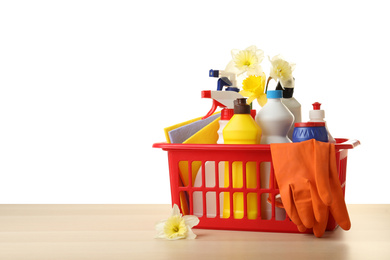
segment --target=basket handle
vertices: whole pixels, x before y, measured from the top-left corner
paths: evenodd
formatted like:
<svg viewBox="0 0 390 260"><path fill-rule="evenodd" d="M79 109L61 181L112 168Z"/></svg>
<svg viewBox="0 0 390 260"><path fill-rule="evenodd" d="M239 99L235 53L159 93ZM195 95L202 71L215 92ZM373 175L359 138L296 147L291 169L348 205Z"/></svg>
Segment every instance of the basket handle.
<svg viewBox="0 0 390 260"><path fill-rule="evenodd" d="M360 141L355 139L350 139L352 140L346 140L346 141L341 143L335 144L336 149L352 149L359 145L360 145Z"/></svg>

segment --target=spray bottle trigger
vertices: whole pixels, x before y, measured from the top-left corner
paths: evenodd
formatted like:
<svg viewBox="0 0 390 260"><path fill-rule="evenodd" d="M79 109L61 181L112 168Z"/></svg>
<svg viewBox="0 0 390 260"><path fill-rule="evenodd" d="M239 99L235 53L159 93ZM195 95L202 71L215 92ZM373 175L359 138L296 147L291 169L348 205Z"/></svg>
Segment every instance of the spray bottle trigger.
<svg viewBox="0 0 390 260"><path fill-rule="evenodd" d="M202 119L205 119L212 115L216 110L218 106L221 107L226 107L226 106L215 100L213 100L212 106L210 110Z"/></svg>

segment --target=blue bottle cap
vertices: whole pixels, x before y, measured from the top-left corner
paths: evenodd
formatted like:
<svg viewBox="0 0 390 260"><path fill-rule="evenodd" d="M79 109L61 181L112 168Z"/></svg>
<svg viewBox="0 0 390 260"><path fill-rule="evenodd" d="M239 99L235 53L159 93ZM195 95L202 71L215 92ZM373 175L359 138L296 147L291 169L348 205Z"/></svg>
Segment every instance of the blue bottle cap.
<svg viewBox="0 0 390 260"><path fill-rule="evenodd" d="M282 98L283 96L283 91L281 90L268 90L267 93L267 98L274 99L278 98Z"/></svg>

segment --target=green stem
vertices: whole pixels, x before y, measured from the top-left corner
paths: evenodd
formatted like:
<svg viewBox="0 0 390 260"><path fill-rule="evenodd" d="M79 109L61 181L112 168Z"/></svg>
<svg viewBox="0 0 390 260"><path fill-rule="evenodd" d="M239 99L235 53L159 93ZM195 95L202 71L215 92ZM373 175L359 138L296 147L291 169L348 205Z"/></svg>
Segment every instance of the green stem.
<svg viewBox="0 0 390 260"><path fill-rule="evenodd" d="M272 78L273 77L269 77L266 84L265 94L266 94L268 90L268 86L269 82Z"/></svg>

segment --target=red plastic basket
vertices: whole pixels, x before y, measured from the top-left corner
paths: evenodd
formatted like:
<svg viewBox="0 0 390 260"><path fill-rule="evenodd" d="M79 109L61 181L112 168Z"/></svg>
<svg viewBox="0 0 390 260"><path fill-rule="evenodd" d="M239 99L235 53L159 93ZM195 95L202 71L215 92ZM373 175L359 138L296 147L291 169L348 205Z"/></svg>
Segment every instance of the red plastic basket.
<svg viewBox="0 0 390 260"><path fill-rule="evenodd" d="M194 215L194 194L201 194L202 212L202 216L198 215L200 222L196 228L212 229L275 232L300 233L294 223L285 215L284 219L276 218L276 211L281 209L275 208L275 197L279 192L274 177L271 154L270 149L270 145L239 145L217 144L184 144L156 143L152 147L162 149L168 152L168 156L172 203L178 205L185 216L187 214ZM219 183L219 168L221 164L228 162L230 166L234 162L240 162L244 165L249 162L256 162L256 169L257 183L256 188L247 188L244 184L242 188L225 187ZM352 149L361 143L357 140L339 139L336 139L336 158L340 182L345 195L346 172L348 149ZM247 214L247 194L256 194L259 212L261 208L264 194L271 199L270 206L272 210L272 215L267 219L259 213L257 218L253 219L248 219ZM243 218L234 218L232 211L232 195L237 192L244 194L243 198L244 214ZM205 166L206 162L215 162L215 184L212 186L205 184ZM270 182L266 188L260 183L261 165L263 162L270 163ZM222 205L223 195L226 191L230 196L230 216L226 218L222 218ZM207 198L209 195L213 196L215 203L214 209L216 214L209 216L208 211ZM327 230L333 230L338 226L331 215L327 226ZM194 186L194 180L198 170L202 177L202 181L201 185ZM245 167L243 167L244 174L244 179L243 183L245 183ZM230 171L230 180L232 180L231 175Z"/></svg>

